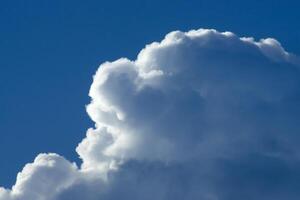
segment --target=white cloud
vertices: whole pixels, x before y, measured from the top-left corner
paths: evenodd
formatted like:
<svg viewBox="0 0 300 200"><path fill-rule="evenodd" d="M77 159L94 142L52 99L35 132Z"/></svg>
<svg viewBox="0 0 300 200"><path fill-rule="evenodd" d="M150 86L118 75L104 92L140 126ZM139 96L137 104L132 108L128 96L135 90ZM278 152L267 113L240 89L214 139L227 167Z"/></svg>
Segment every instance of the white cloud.
<svg viewBox="0 0 300 200"><path fill-rule="evenodd" d="M56 154L40 154L32 164L28 164L18 176L15 186L10 190L0 189L0 200L51 200L84 199L88 200L111 199L186 199L222 200L246 198L251 199L265 195L262 199L294 199L298 194L293 186L286 186L287 180L297 182L300 178L295 174L299 174L299 150L298 145L300 128L297 121L300 116L299 102L300 96L300 78L298 58L284 50L279 42L270 38L256 41L252 38L241 38L230 32L223 33L213 30L200 29L187 32L174 31L168 34L163 41L147 45L139 54L135 62L125 58L102 64L96 73L89 94L92 100L86 108L96 127L88 130L87 135L76 149L83 162L80 168ZM275 188L281 186L280 196ZM236 192L238 185L242 189Z"/></svg>
<svg viewBox="0 0 300 200"><path fill-rule="evenodd" d="M53 199L56 194L68 187L73 183L77 176L78 170L75 164L72 164L59 155L50 153L51 154L40 154L35 158L34 162L26 165L23 169L17 176L17 180L11 191L6 191L2 189L4 197L0 196L1 200L4 199L8 200L10 199L25 200L23 199L33 200L37 199L40 200Z"/></svg>

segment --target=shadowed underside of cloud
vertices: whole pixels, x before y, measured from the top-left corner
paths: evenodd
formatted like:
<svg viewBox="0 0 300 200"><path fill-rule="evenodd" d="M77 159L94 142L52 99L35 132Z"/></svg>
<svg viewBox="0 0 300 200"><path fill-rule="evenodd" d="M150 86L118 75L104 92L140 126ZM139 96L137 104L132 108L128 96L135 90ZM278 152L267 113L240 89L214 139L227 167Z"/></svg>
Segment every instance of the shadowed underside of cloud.
<svg viewBox="0 0 300 200"><path fill-rule="evenodd" d="M270 38L256 41L252 38L241 38L230 32L219 32L214 30L200 29L187 32L174 31L170 33L160 42L155 42L145 47L134 62L124 58L111 62L107 62L101 65L95 75L90 90L91 103L86 108L96 127L88 130L86 136L76 149L83 163L79 167L56 154L39 154L32 164L27 164L18 175L15 185L10 189L0 188L0 200L115 200L119 199L194 200L250 200L254 199L275 200L297 199L300 195L300 149L298 144L300 127L298 122L300 118L300 87L299 58L285 51L279 42Z"/></svg>

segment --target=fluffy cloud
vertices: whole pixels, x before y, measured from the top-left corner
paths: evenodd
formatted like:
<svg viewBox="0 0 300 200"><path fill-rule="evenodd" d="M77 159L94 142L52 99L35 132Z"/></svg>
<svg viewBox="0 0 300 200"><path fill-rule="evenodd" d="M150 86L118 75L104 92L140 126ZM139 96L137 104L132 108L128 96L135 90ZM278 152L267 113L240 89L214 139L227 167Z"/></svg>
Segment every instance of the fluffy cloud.
<svg viewBox="0 0 300 200"><path fill-rule="evenodd" d="M35 199L44 200L53 199L56 193L61 191L70 186L74 181L76 177L77 169L76 165L69 162L59 155L50 153L51 154L41 154L36 157L33 163L26 165L23 169L23 171L18 174L16 182L11 191L6 191L2 189L0 193L1 200L3 199L7 200L12 199Z"/></svg>
<svg viewBox="0 0 300 200"><path fill-rule="evenodd" d="M246 199L295 199L300 195L297 189L300 185L300 167L299 156L300 150L298 146L300 127L297 122L300 117L300 87L299 58L285 51L279 42L270 38L256 41L252 38L241 38L230 32L218 32L214 30L199 29L186 32L175 31L168 34L163 41L147 45L138 55L137 59L133 61L123 58L113 62L107 62L101 65L95 75L90 90L91 103L86 108L96 127L88 130L87 135L76 149L82 161L82 165L78 167L57 154L41 154L18 175L16 183L11 190L0 189L0 200L54 200L83 199L87 200L112 199L154 199L158 200L175 199L231 200Z"/></svg>

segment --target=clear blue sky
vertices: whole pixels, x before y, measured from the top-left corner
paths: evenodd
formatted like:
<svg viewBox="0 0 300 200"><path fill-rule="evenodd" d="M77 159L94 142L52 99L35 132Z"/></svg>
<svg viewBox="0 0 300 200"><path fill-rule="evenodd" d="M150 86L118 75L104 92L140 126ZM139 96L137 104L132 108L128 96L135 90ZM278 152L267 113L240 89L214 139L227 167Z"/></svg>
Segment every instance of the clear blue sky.
<svg viewBox="0 0 300 200"><path fill-rule="evenodd" d="M63 155L70 160L78 161L77 155L74 149L84 136L86 129L93 125L85 111L85 105L89 103L88 91L95 71L102 62L123 57L134 59L139 50L147 43L159 40L167 33L173 30L186 30L201 28L214 28L221 31L229 30L241 36L254 36L255 38L276 37L289 52L300 54L300 4L297 0L277 1L271 0L249 1L230 0L226 1L175 0L171 1L153 0L137 0L133 1L115 0L108 1L95 0L91 1L73 0L2 0L0 4L0 155L0 185L11 186L15 180L16 173L21 170L24 164L33 160L36 155L41 152L55 152Z"/></svg>

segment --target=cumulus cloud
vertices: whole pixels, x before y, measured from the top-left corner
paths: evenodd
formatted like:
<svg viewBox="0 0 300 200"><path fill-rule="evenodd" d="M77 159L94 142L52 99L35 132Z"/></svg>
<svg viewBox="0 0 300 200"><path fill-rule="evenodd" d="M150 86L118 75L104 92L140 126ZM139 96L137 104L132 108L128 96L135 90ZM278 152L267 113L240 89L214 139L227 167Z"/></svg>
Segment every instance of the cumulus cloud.
<svg viewBox="0 0 300 200"><path fill-rule="evenodd" d="M0 189L0 200L54 200L83 199L87 200L118 199L192 199L215 200L262 199L271 200L295 199L299 196L300 176L299 148L298 146L300 127L297 122L300 117L300 87L299 58L286 51L277 40L269 38L256 41L252 38L241 38L230 32L219 32L215 30L200 29L187 32L174 31L170 33L160 42L155 42L145 47L134 61L124 58L111 62L102 63L95 75L90 90L91 103L87 107L88 114L95 123L95 127L88 130L86 136L76 149L82 161L80 168L57 154L40 154L31 164L27 164L18 175L15 185L10 189Z"/></svg>

